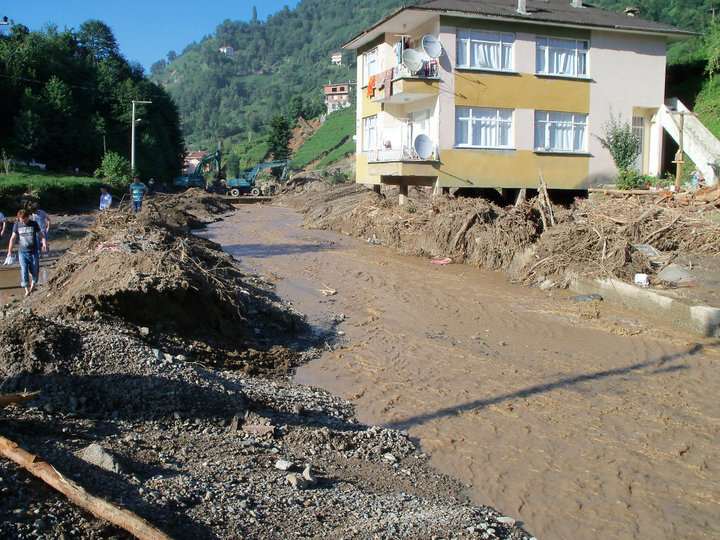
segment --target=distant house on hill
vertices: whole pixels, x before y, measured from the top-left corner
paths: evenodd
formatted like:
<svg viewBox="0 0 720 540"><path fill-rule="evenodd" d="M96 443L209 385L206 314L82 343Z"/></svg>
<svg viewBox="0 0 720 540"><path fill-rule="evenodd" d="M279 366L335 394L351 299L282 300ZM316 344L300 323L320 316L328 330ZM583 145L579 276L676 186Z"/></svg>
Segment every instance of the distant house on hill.
<svg viewBox="0 0 720 540"><path fill-rule="evenodd" d="M351 105L350 100L350 89L353 82L345 82L343 83L329 84L324 86L325 102L328 114L342 107L347 107Z"/></svg>
<svg viewBox="0 0 720 540"><path fill-rule="evenodd" d="M201 160L209 154L208 152L204 151L194 151L186 154L184 159L183 166L183 174L189 174L193 172Z"/></svg>
<svg viewBox="0 0 720 540"><path fill-rule="evenodd" d="M342 52L333 52L331 55L331 64L336 65L342 65Z"/></svg>
<svg viewBox="0 0 720 540"><path fill-rule="evenodd" d="M231 57L234 56L234 48L231 46L224 46L219 48L219 50L221 53Z"/></svg>
<svg viewBox="0 0 720 540"><path fill-rule="evenodd" d="M404 8L377 22L343 46L357 52L357 135L356 176L358 183L399 185L402 200L410 185L433 186L438 190L454 187L503 188L509 197L516 189L537 187L540 170L550 189L585 190L616 175L617 171L609 153L595 137L611 119L611 111L630 124L642 147L636 166L641 173L660 174L662 166L663 132L671 123L662 119L671 115L664 96L667 44L692 37L693 33L675 27L641 19L633 9L625 15L597 8L578 0L477 0L473 1L427 0ZM686 152L690 152L686 133Z"/></svg>

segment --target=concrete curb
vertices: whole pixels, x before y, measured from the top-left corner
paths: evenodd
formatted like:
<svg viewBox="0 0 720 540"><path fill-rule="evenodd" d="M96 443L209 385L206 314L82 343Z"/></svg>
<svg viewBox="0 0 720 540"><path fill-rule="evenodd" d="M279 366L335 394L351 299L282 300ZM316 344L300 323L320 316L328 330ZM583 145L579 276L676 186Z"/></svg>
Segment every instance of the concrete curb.
<svg viewBox="0 0 720 540"><path fill-rule="evenodd" d="M720 309L712 307L686 304L676 299L670 298L649 290L611 278L605 279L595 279L573 276L570 279L570 288L582 294L600 294L605 301L621 305L634 311L672 323L709 337L720 337Z"/></svg>

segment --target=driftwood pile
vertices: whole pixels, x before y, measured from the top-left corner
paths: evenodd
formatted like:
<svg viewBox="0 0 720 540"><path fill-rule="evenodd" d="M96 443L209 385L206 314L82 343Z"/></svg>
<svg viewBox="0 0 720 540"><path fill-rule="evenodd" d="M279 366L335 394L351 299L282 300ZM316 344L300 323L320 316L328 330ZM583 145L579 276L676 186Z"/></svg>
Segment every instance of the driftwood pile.
<svg viewBox="0 0 720 540"><path fill-rule="evenodd" d="M698 212L697 203L705 207L708 203L703 201L703 192L699 191L691 196L650 202L645 198L607 198L600 200L577 200L570 219L552 227L543 233L536 245L535 261L522 277L526 282L541 278L558 278L569 270L595 277L617 277L631 280L634 273L654 274L678 255L717 255L720 251L720 214L713 208L712 212ZM712 190L719 195L720 190Z"/></svg>

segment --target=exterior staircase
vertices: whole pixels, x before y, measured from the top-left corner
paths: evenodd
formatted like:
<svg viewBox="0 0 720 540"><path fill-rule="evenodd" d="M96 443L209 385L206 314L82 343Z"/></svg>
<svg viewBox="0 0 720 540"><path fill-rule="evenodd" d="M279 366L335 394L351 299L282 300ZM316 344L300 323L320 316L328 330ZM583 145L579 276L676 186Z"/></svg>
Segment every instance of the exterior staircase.
<svg viewBox="0 0 720 540"><path fill-rule="evenodd" d="M675 141L680 143L680 135L681 115L684 116L683 125L683 151L696 165L705 178L705 185L717 185L720 168L720 142L678 98L668 98L658 112L658 116L662 126Z"/></svg>

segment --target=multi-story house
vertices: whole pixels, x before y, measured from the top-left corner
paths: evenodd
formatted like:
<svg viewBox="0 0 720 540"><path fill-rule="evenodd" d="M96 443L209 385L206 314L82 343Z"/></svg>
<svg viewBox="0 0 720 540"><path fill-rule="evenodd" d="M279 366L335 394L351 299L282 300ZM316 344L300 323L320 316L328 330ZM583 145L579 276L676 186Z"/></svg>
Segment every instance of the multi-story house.
<svg viewBox="0 0 720 540"><path fill-rule="evenodd" d="M344 107L347 107L351 105L350 92L352 82L329 84L324 86L325 103L327 108L327 114Z"/></svg>
<svg viewBox="0 0 720 540"><path fill-rule="evenodd" d="M612 117L630 122L642 146L636 165L641 172L657 174L661 168L663 129L656 115L663 105L667 43L688 38L692 33L636 17L633 9L622 15L585 5L579 0L432 0L404 8L378 22L343 46L357 52L357 139L356 174L358 183L399 185L402 204L408 186L522 188L538 187L540 173L551 189L585 189L616 174L612 158L597 138Z"/></svg>

